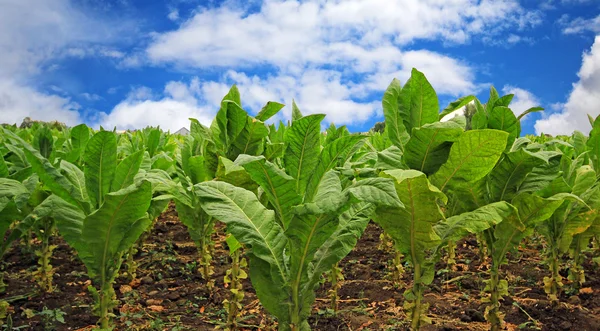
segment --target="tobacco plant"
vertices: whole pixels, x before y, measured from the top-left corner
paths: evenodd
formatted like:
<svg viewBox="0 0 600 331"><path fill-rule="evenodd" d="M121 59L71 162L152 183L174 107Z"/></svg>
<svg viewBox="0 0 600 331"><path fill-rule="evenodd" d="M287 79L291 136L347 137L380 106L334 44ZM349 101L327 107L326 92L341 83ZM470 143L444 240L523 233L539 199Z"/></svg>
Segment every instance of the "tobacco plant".
<svg viewBox="0 0 600 331"><path fill-rule="evenodd" d="M83 157L85 166L83 171L73 165L65 167L69 163L63 160L61 169L56 168L36 150L16 136L11 137L20 143L34 172L40 176L40 180L54 193L43 201L40 214L55 218L60 233L82 260L93 283L89 288L95 300L94 313L98 316L101 328L109 329L113 310L117 303L113 285L121 264L123 255L152 222L147 215L152 196L152 186L150 182L141 178L134 180L139 170L139 164L135 162L116 162L117 148L116 136L113 132L101 131L92 136L86 146Z"/></svg>
<svg viewBox="0 0 600 331"><path fill-rule="evenodd" d="M324 115L311 115L303 117L296 111L295 119L286 131L285 138L286 148L283 158L285 170L261 157L240 155L234 163L245 168L252 179L260 186L267 201L268 208L260 202L255 193L223 182L205 182L194 185L203 209L210 215L227 224L230 232L248 248L251 281L263 306L278 319L279 330L310 330L307 320L315 297L314 291L322 275L346 255L357 241L339 242L346 236L333 237L334 233L349 230L340 228L340 215L357 207L360 200L379 204L400 205L389 180L377 178L358 181L343 189L339 175L332 168L346 161L364 137L347 135L320 149L320 124Z"/></svg>

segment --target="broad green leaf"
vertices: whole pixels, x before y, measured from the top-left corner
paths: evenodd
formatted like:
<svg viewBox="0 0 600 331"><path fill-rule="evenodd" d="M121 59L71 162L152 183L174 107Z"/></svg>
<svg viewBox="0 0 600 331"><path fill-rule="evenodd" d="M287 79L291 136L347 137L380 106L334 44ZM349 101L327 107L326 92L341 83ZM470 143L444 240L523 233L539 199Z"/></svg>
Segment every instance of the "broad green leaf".
<svg viewBox="0 0 600 331"><path fill-rule="evenodd" d="M33 145L40 153L44 157L49 159L53 149L53 145L54 139L51 131L47 126L43 126L35 132L33 143Z"/></svg>
<svg viewBox="0 0 600 331"><path fill-rule="evenodd" d="M514 94L508 94L501 97L494 103L494 107L500 107L498 106L508 107L514 97Z"/></svg>
<svg viewBox="0 0 600 331"><path fill-rule="evenodd" d="M447 115L465 106L472 101L475 100L475 96L471 95L463 97L462 97L450 103L439 115L439 120L441 120Z"/></svg>
<svg viewBox="0 0 600 331"><path fill-rule="evenodd" d="M350 135L338 139L325 146L320 153L317 166L311 170L310 180L308 182L306 190L305 199L308 202L312 200L321 181L325 173L337 166L341 166L357 151L360 146L360 142L367 137L360 135Z"/></svg>
<svg viewBox="0 0 600 331"><path fill-rule="evenodd" d="M314 289L320 279L321 275L329 270L337 263L350 253L366 228L375 210L375 205L363 202L351 206L350 208L339 216L339 223L337 228L327 241L316 252L308 270L310 281L306 286L306 291Z"/></svg>
<svg viewBox="0 0 600 331"><path fill-rule="evenodd" d="M497 225L494 231L495 240L493 244L493 258L499 265L506 262L506 254L513 248L518 246L522 239L528 235L535 226L551 217L556 210L563 204L564 198L557 197L557 199L551 198L547 199L528 193L524 193L516 196L512 201L513 206L518 210L518 217L515 215L510 216L503 222Z"/></svg>
<svg viewBox="0 0 600 331"><path fill-rule="evenodd" d="M496 130L471 130L462 134L458 141L453 144L448 159L431 178L431 182L443 191L454 186L469 185L469 183L475 182L486 176L494 167L505 149L508 133Z"/></svg>
<svg viewBox="0 0 600 331"><path fill-rule="evenodd" d="M89 141L85 148L84 157L85 166L84 169L87 191L93 206L101 206L105 195L110 192L111 184L116 170L117 144L116 137L113 132L105 131L99 131Z"/></svg>
<svg viewBox="0 0 600 331"><path fill-rule="evenodd" d="M392 146L382 151L377 153L377 161L375 165L376 168L385 170L400 169L406 169L407 167L403 161L403 152L396 146Z"/></svg>
<svg viewBox="0 0 600 331"><path fill-rule="evenodd" d="M557 152L539 152L533 153L524 149L520 149L506 154L491 172L489 176L489 191L492 201L509 201L519 192L519 187L534 168L541 166L545 163L547 164L550 158L562 155Z"/></svg>
<svg viewBox="0 0 600 331"><path fill-rule="evenodd" d="M288 277L284 262L283 252L288 242L280 225L276 222L274 212L266 209L252 192L223 182L205 182L195 185L196 193L200 199L202 207L207 214L227 224L229 232L248 249L247 253L250 258L250 277L263 306L277 317L281 323L287 320L288 308L282 308L287 300L288 293L281 290L286 286Z"/></svg>
<svg viewBox="0 0 600 331"><path fill-rule="evenodd" d="M402 91L402 87L400 81L394 78L393 80L385 92L382 101L382 106L385 119L385 132L393 144L401 150L408 134L402 118L400 114L400 96Z"/></svg>
<svg viewBox="0 0 600 331"><path fill-rule="evenodd" d="M437 123L427 124L419 128L413 129L411 137L405 147L404 154L404 162L411 168L428 174L432 174L439 169L440 166L445 163L448 157L452 143L458 140L463 133L463 129L457 124L453 122L435 122Z"/></svg>
<svg viewBox="0 0 600 331"><path fill-rule="evenodd" d="M302 203L302 198L296 192L295 180L273 164L267 161L262 157L256 157L245 155L240 155L235 163L242 166L249 173L251 178L261 187L268 198L275 211L279 222L285 230L288 227L292 217L292 207Z"/></svg>
<svg viewBox="0 0 600 331"><path fill-rule="evenodd" d="M151 222L146 216L146 212L149 208L152 194L150 182L144 181L138 186L130 186L122 190L107 194L101 207L85 218L79 241L80 250L78 252L80 257L86 266L91 277L103 284L112 280L119 268L122 254L132 245Z"/></svg>
<svg viewBox="0 0 600 331"><path fill-rule="evenodd" d="M147 137L146 145L146 149L148 152L151 158L154 157L160 142L160 137L161 133L159 129L155 128L151 129Z"/></svg>
<svg viewBox="0 0 600 331"><path fill-rule="evenodd" d="M302 195L304 195L308 182L319 162L320 146L320 124L325 115L316 114L306 116L294 121L291 126L285 131L285 140L287 147L284 156L284 161L286 172L296 180L296 192Z"/></svg>
<svg viewBox="0 0 600 331"><path fill-rule="evenodd" d="M413 128L417 128L429 123L433 123L438 121L439 113L439 105L436 92L427 80L424 74L413 68L411 72L411 76L402 89L400 94L399 111L407 131L411 133Z"/></svg>
<svg viewBox="0 0 600 331"><path fill-rule="evenodd" d="M253 191L257 188L256 184L252 179L246 170L241 166L224 157L219 157L219 167L215 176L215 180L223 181L239 187L240 187Z"/></svg>
<svg viewBox="0 0 600 331"><path fill-rule="evenodd" d="M139 171L144 155L144 151L140 150L132 154L124 159L117 165L111 186L110 192L114 192L120 190L132 184L133 184L135 176Z"/></svg>
<svg viewBox="0 0 600 331"><path fill-rule="evenodd" d="M77 197L81 195L81 190L71 183L68 178L62 175L59 170L53 167L48 160L44 158L36 151L25 148L24 151L31 166L33 171L39 176L41 182L42 182L55 194L66 201L78 207L85 212L89 212L90 209L89 202L85 200L77 200Z"/></svg>
<svg viewBox="0 0 600 331"><path fill-rule="evenodd" d="M269 101L260 111L256 116L256 120L257 119L264 122L279 112L285 105L277 102Z"/></svg>
<svg viewBox="0 0 600 331"><path fill-rule="evenodd" d="M74 196L77 201L88 201L89 199L85 183L85 177L84 173L80 168L73 164L67 161L62 160L60 164L60 171L63 176L74 186L74 190L70 192L77 194Z"/></svg>
<svg viewBox="0 0 600 331"><path fill-rule="evenodd" d="M518 212L515 207L507 202L502 201L489 204L472 211L451 217L437 224L434 228L441 239L442 244L450 241L454 242L471 234L479 233L491 227L500 223L505 219Z"/></svg>
<svg viewBox="0 0 600 331"><path fill-rule="evenodd" d="M188 170L189 168L188 174L190 178L192 183L195 184L212 179L214 174L211 174L206 163L204 155L196 155L188 158Z"/></svg>
<svg viewBox="0 0 600 331"><path fill-rule="evenodd" d="M399 199L395 189L394 181L387 178L381 178L375 177L373 178L368 178L357 181L345 189L345 192L347 192L356 199L362 202L369 202L376 206L385 206L401 208L404 207L402 203Z"/></svg>
<svg viewBox="0 0 600 331"><path fill-rule="evenodd" d="M229 151L228 156L231 160L242 154L257 155L263 154L264 149L264 139L268 136L269 130L262 121L253 118L247 115L246 120L246 125L237 137L233 142L231 151Z"/></svg>
<svg viewBox="0 0 600 331"><path fill-rule="evenodd" d="M520 135L521 129L519 120L516 117L511 109L504 106L497 106L489 113L488 122L488 128L508 132L508 136L507 145L510 148L517 137Z"/></svg>
<svg viewBox="0 0 600 331"><path fill-rule="evenodd" d="M427 250L438 245L440 239L431 227L444 218L437 201L440 200L445 201L446 197L441 191L429 183L425 174L415 170L390 170L384 172L384 176L391 178L395 181L396 191L404 207L377 207L374 220L381 225L385 232L391 236L397 249L402 253L414 264L420 264L424 262Z"/></svg>

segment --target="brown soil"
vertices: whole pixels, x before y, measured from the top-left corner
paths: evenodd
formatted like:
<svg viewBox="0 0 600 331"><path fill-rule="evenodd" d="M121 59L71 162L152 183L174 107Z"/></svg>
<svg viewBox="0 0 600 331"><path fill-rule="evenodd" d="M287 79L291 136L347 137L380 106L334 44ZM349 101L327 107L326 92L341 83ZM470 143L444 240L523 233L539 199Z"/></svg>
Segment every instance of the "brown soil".
<svg viewBox="0 0 600 331"><path fill-rule="evenodd" d="M198 258L198 253L185 228L178 220L176 212L171 205L155 224L136 258L139 268L137 273L138 281L129 283L124 279L118 279L115 288L120 304L116 316L117 330L214 330L225 317L222 301L228 296L228 290L224 287L223 278L230 262L224 239L223 227L219 225L213 238L215 242L214 264L216 287L211 294L193 264ZM312 330L408 330L408 322L402 307L404 302L403 294L405 286L411 284L410 268L403 276L403 285L397 286L391 281L388 263L393 257L391 252L378 250L380 228L371 223L354 250L340 263L345 279L339 292L339 311L334 317L329 310L328 283L323 284L317 292L317 299L310 322ZM59 247L53 253L52 263L56 272L54 279L56 291L49 294L40 294L31 275L36 266L36 259L21 246L15 247L5 256L6 283L8 287L0 298L10 300L13 326L25 330L90 330L97 320L91 313L93 302L87 288L89 284L84 268L72 249L60 238L55 238L53 243ZM553 308L542 288L542 279L547 273L541 261L539 248L529 245L510 257L510 263L503 267L503 273L509 281L511 296L503 299L503 310L506 314L507 330L536 330L534 320L542 330L600 330L600 271L588 261L585 265L587 281L580 292L570 296L564 293L558 306ZM429 315L434 323L422 330L488 330L484 318L485 304L481 293L487 274L487 265L480 263L476 239L471 238L458 243L456 271L446 269L445 263L438 263L438 276L425 294L425 302L430 304ZM243 284L246 295L243 305L242 317L245 330L275 330L275 323L262 308L248 280ZM45 308L63 310L65 323L46 322L37 314Z"/></svg>

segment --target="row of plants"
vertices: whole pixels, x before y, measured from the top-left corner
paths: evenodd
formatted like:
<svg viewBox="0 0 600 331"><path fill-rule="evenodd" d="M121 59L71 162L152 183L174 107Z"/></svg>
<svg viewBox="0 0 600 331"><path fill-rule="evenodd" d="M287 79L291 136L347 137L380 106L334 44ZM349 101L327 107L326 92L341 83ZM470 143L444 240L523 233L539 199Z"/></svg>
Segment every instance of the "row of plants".
<svg viewBox="0 0 600 331"><path fill-rule="evenodd" d="M231 294L223 303L228 316L223 325L225 329L236 330L243 297L242 280L249 277L262 306L277 319L279 330L310 330L308 320L323 276L330 278L332 310L336 308L337 290L343 277L337 264L350 253L371 219L384 229L383 246L390 242L396 252L395 271L402 272L401 259L410 266L413 282L404 292L404 309L414 330L430 322L422 295L434 279L437 264L445 255L451 265L455 243L469 235L477 238L481 256L489 262L486 317L493 331L503 326L502 297L510 295L501 268L524 241L534 235L543 237L548 274L543 285L550 299L557 302L564 283L560 271L568 263L569 279L576 286L585 282L582 253L600 232L600 184L600 119L590 119L592 130L587 136L577 131L570 137L521 136L521 118L543 108L533 107L517 117L510 108L512 95L500 96L492 86L486 104L471 96L460 98L440 111L437 95L423 74L415 69L404 86L395 79L384 93L382 104L385 122L372 132L352 135L347 128L331 125L323 132L324 114L303 115L294 102L289 123L270 124L285 105L270 101L254 117L243 109L239 92L234 85L225 97L210 127L191 118L190 135L182 137L154 128L119 134L114 131L92 130L83 124L72 128L53 128L37 123L29 128L3 127L0 138L0 257L19 239L29 245L33 236L42 243L34 249L40 264L34 275L41 291L54 292L51 237L60 236L71 246L85 266L92 285L88 288L96 303L93 309L101 329L110 329L118 301L113 285L119 274L136 279L135 255L156 219L173 200L179 217L199 249L198 271L210 291L215 285L212 258L215 243L210 239L217 221L225 224L232 264L224 278ZM568 253L572 258L565 262L560 257Z"/></svg>

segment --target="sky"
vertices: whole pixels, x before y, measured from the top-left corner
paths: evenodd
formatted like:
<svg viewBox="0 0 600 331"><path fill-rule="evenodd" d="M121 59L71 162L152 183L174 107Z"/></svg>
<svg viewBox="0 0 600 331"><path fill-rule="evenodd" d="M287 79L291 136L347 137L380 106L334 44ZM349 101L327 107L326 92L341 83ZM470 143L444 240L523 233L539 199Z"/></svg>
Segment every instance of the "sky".
<svg viewBox="0 0 600 331"><path fill-rule="evenodd" d="M575 129L587 133L591 129L586 115L600 115L600 0L196 0L0 0L0 123L20 123L25 116L38 120L57 120L72 126L83 122L95 128L137 129L150 125L173 131L188 126L190 116L209 125L230 85L236 84L240 90L244 109L255 115L267 101L278 101L287 105L275 120L285 120L291 118L291 103L294 99L304 114L325 113L325 124L347 125L351 131L366 131L383 118L380 98L393 77L406 82L413 67L423 72L437 92L441 108L459 97L474 94L485 102L492 84L502 94L515 94L511 109L518 114L533 106L543 106L546 112L527 115L522 122L523 134L571 134Z"/></svg>

